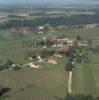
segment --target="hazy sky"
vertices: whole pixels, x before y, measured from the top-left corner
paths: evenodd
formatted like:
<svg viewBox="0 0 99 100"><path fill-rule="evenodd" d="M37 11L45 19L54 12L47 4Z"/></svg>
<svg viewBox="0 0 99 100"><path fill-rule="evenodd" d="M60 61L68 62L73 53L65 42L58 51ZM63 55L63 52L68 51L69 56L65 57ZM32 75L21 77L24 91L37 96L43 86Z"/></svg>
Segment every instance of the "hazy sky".
<svg viewBox="0 0 99 100"><path fill-rule="evenodd" d="M43 3L41 4L45 3L43 4L48 3L56 3L54 2L61 4L59 3L65 4L70 3L68 4L75 3L97 3L95 4L99 3L98 0L0 0L0 4L13 4L26 3Z"/></svg>

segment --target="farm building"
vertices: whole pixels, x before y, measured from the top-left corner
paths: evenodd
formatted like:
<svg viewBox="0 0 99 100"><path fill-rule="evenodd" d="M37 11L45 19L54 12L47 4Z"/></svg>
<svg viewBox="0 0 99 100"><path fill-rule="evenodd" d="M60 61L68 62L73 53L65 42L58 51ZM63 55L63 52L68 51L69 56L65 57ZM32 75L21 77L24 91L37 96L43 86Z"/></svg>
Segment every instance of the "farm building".
<svg viewBox="0 0 99 100"><path fill-rule="evenodd" d="M93 24L87 24L85 28L93 28L97 27L97 24L95 23Z"/></svg>
<svg viewBox="0 0 99 100"><path fill-rule="evenodd" d="M40 26L37 28L37 32L40 33L44 33L44 26Z"/></svg>
<svg viewBox="0 0 99 100"><path fill-rule="evenodd" d="M69 39L68 37L67 43L69 46L73 46L75 41L76 41L76 38L72 37L70 37Z"/></svg>
<svg viewBox="0 0 99 100"><path fill-rule="evenodd" d="M87 47L88 45L88 41L86 40L82 40L78 42L78 46Z"/></svg>

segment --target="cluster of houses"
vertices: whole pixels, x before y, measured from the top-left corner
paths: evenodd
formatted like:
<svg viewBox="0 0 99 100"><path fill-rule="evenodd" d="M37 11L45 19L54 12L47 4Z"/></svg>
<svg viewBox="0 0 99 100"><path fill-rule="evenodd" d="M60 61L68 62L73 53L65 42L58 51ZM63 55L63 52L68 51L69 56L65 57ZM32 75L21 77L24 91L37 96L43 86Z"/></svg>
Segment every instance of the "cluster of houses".
<svg viewBox="0 0 99 100"><path fill-rule="evenodd" d="M62 57L62 55L56 54L54 54L54 55L47 58L46 60L41 58L40 56L37 56L37 60L34 62L26 64L23 66L27 66L27 65L32 68L37 69L41 68L42 64L43 66L45 62L52 64L58 64L59 59L63 58ZM31 60L32 60L32 59L31 58Z"/></svg>
<svg viewBox="0 0 99 100"><path fill-rule="evenodd" d="M69 28L65 25L53 26L48 25L48 30L51 31L60 30L64 29L68 29ZM90 23L92 24L81 25L82 29L83 28L89 29L94 28L98 26L98 24L94 23ZM44 31L45 27L43 26L38 26L37 28L37 32L40 33L44 33ZM79 25L75 25L74 27L79 27Z"/></svg>
<svg viewBox="0 0 99 100"><path fill-rule="evenodd" d="M68 27L66 25L52 26L48 25L47 27L47 31L54 32L56 30L61 30L66 29L67 31ZM99 25L95 23L91 23L93 24L81 25L83 29L84 28L86 29L93 28L94 28L98 26ZM45 29L45 26L43 24L42 26L38 26L36 29L36 32L40 34L40 33L44 33ZM25 27L20 27L19 30L19 32L21 32L25 34L31 29L29 27L23 26ZM78 27L80 25L75 25L75 27Z"/></svg>
<svg viewBox="0 0 99 100"><path fill-rule="evenodd" d="M58 52L65 53L69 50L70 47L74 45L77 40L75 37L64 38L60 38L56 36L52 36L54 37L49 37L47 38L48 40L51 44L52 48L58 49L57 50ZM58 60L63 56L61 55L55 55L48 57L48 62L53 64L57 64ZM37 63L33 64L34 63L30 63L29 66L33 68L40 68L41 63L45 61L39 56L36 58L38 58ZM79 47L88 47L88 40L86 40L82 39L78 41L77 44Z"/></svg>
<svg viewBox="0 0 99 100"><path fill-rule="evenodd" d="M48 25L47 27L48 31L53 32L56 30L68 29L69 28L65 25L53 26ZM39 33L40 35L40 33L44 33L45 27L46 26L38 26L36 30L38 34Z"/></svg>
<svg viewBox="0 0 99 100"><path fill-rule="evenodd" d="M59 38L55 36L51 37L48 38L48 39L50 43L51 43L53 48L55 48L60 52L65 52L70 49L69 48L69 47L74 45L76 41L77 41L77 45L79 46L86 47L88 46L88 40L84 40L84 39L78 41L77 40L76 38L75 37L63 38Z"/></svg>
<svg viewBox="0 0 99 100"><path fill-rule="evenodd" d="M52 48L58 49L56 50L59 52L64 52L68 51L71 46L72 46L77 42L78 46L85 47L89 46L88 45L88 40L80 39L82 40L77 41L77 40L76 37L71 37L63 38L55 36L50 36L52 37L47 37L47 42L48 40L50 44L51 43ZM38 62L36 63L29 63L28 65L32 68L40 68L40 66L43 61L43 60L39 55L38 58ZM58 59L62 57L61 55L60 57L55 55L56 56L52 56L48 58L48 62L53 64L57 64ZM37 32L40 33L44 33L44 28L45 30L44 26L40 26L37 28ZM21 28L20 32L21 31L25 33L29 30L28 27L23 27L25 28ZM49 25L48 29L50 30L54 30L52 26L51 28ZM66 28L64 26L60 26L59 28ZM43 40L46 40L46 37L43 37Z"/></svg>

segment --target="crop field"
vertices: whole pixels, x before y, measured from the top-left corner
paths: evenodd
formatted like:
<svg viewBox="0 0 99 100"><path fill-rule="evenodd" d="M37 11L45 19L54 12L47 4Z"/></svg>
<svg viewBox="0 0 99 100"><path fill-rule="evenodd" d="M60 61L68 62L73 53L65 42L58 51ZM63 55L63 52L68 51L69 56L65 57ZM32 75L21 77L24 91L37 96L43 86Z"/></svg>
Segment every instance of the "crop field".
<svg viewBox="0 0 99 100"><path fill-rule="evenodd" d="M72 11L68 11L70 12L66 12L67 17L68 16L77 15L82 15L80 14L85 15L94 15L96 13L91 11L82 12Z"/></svg>
<svg viewBox="0 0 99 100"><path fill-rule="evenodd" d="M98 72L99 70L99 62L98 58L99 60L99 55L95 55L91 54L90 56L91 62L88 64L81 64L83 65L78 64L75 68L74 70L74 74L73 78L74 76L73 85L74 94L82 94L86 95L89 94L87 95L91 94L95 96L98 96L99 94L99 76L98 78L99 74Z"/></svg>

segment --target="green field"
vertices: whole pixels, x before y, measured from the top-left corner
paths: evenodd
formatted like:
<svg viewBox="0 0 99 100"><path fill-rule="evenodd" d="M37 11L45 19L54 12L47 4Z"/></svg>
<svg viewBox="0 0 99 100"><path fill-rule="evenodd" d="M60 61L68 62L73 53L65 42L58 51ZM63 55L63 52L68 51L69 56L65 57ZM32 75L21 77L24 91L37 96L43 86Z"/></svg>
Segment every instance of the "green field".
<svg viewBox="0 0 99 100"><path fill-rule="evenodd" d="M99 55L96 55L92 54L91 53L90 58L92 62L91 62L88 64L81 64L83 65L79 64L78 64L74 70L74 75L73 86L74 94L82 94L86 95L89 94L87 95L91 94L95 96L98 96L99 94L99 76L98 78L99 74L98 72L99 70L99 62L98 58L99 60Z"/></svg>
<svg viewBox="0 0 99 100"><path fill-rule="evenodd" d="M41 68L36 70L28 67L25 67L20 70L15 72L13 71L4 71L0 72L0 84L2 84L12 89L11 90L11 91L4 95L3 98L5 100L28 100L26 99L33 100L57 100L57 98L64 98L66 94L67 82L67 75L64 71L65 62L64 57L62 60L58 62L58 65L47 64L49 63L45 62L45 63Z"/></svg>
<svg viewBox="0 0 99 100"><path fill-rule="evenodd" d="M80 14L85 15L94 15L96 13L92 11L88 11L82 12L84 11L80 12L82 11L78 12L80 11L76 12L78 11L70 11L66 12L67 17L68 16L77 15L82 15Z"/></svg>

